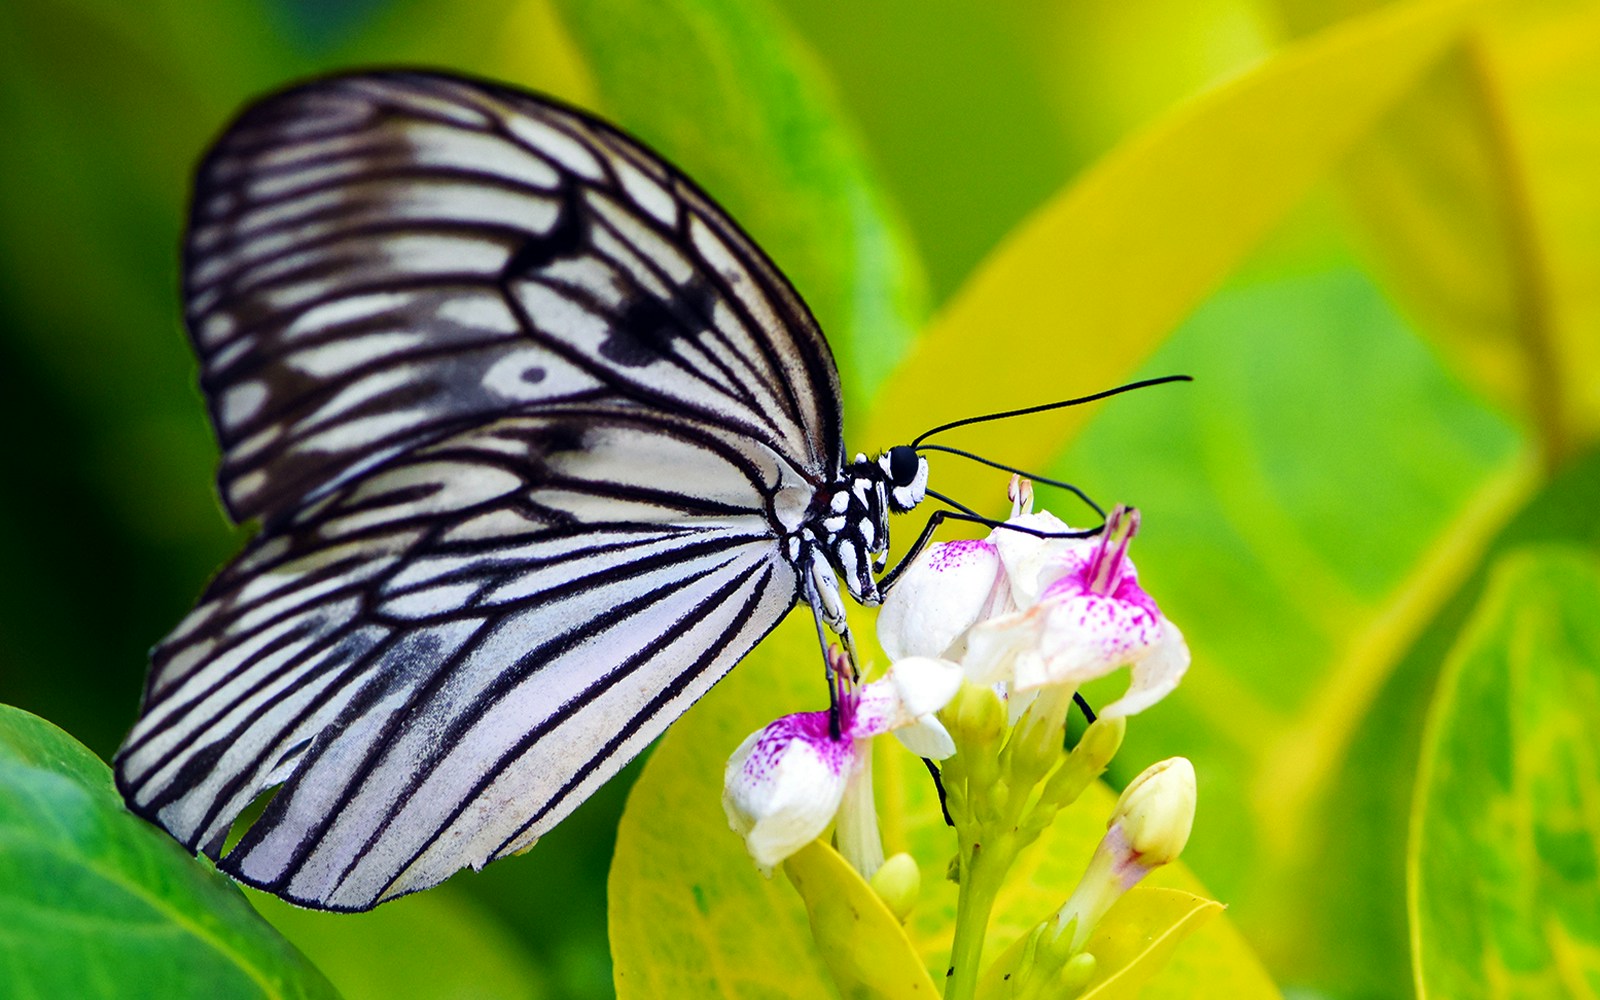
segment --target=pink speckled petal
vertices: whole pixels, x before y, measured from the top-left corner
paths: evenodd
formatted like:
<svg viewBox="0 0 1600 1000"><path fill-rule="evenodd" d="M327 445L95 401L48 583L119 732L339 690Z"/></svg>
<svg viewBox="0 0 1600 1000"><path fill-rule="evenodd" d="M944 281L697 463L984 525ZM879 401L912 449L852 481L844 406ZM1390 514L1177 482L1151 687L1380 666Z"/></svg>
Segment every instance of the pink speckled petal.
<svg viewBox="0 0 1600 1000"><path fill-rule="evenodd" d="M827 711L785 716L747 738L730 758L725 773L723 804L731 828L743 836L751 857L766 872L822 833L836 813L857 756L853 739L832 740Z"/></svg>
<svg viewBox="0 0 1600 1000"><path fill-rule="evenodd" d="M999 557L993 543L981 540L960 540L933 544L923 552L889 593L880 611L877 628L880 642L892 662L911 656L943 656L950 652L971 625L995 611L1007 596Z"/></svg>
<svg viewBox="0 0 1600 1000"><path fill-rule="evenodd" d="M1111 718L1135 714L1153 705L1175 689L1187 670L1190 662L1190 653L1180 631L1169 621L1163 620L1163 638L1147 654L1132 665L1130 685L1126 695L1102 709L1101 716Z"/></svg>

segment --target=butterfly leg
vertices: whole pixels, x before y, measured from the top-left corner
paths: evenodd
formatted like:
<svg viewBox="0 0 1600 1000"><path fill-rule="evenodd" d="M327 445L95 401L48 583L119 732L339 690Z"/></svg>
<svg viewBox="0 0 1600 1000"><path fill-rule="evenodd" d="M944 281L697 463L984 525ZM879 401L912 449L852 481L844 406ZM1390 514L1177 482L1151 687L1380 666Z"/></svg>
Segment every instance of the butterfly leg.
<svg viewBox="0 0 1600 1000"><path fill-rule="evenodd" d="M823 560L812 557L806 561L804 574L806 599L812 608L816 622L819 640L826 661L830 633L838 638L845 651L850 668L850 682L859 681L858 659L837 579ZM830 686L833 669L829 665Z"/></svg>
<svg viewBox="0 0 1600 1000"><path fill-rule="evenodd" d="M878 580L878 592L885 594L889 591L930 542L938 527L946 520L960 521L990 525L988 521L960 512L945 510L937 510L932 513L915 542L897 564Z"/></svg>

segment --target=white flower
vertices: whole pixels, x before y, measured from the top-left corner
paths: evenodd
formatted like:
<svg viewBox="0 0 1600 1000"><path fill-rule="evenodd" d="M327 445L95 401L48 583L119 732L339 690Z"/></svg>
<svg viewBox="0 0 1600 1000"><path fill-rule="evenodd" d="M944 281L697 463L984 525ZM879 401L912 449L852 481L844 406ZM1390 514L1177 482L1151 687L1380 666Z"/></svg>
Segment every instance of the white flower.
<svg viewBox="0 0 1600 1000"><path fill-rule="evenodd" d="M932 544L921 553L886 597L879 614L877 629L880 642L892 663L911 656L959 658L966 631L979 621L1009 609L1009 587L995 541L966 539Z"/></svg>
<svg viewBox="0 0 1600 1000"><path fill-rule="evenodd" d="M823 832L839 810L853 782L859 792L849 798L858 811L871 812L869 740L886 732L906 733L915 753L942 758L954 752L954 744L934 714L952 698L962 683L961 667L948 661L914 657L897 662L885 677L856 690L840 689L837 725L829 710L786 715L747 738L733 754L726 767L723 803L731 828L742 835L752 857L765 873ZM867 875L882 861L881 845L876 846L876 819L869 814L840 820L852 830L852 839L873 841L843 852Z"/></svg>
<svg viewBox="0 0 1600 1000"><path fill-rule="evenodd" d="M975 683L1006 683L1014 691L1027 692L1050 686L1075 686L1125 666L1132 668L1129 692L1099 713L1112 719L1148 708L1175 687L1189 665L1189 652L1181 634L1141 587L1126 548L1139 527L1137 512L1118 506L1096 540L1044 539L1023 535L1020 540L1000 539L1007 529L996 529L996 543L1019 610L993 617L972 626L966 638L964 666ZM1049 515L1024 515L1032 527Z"/></svg>

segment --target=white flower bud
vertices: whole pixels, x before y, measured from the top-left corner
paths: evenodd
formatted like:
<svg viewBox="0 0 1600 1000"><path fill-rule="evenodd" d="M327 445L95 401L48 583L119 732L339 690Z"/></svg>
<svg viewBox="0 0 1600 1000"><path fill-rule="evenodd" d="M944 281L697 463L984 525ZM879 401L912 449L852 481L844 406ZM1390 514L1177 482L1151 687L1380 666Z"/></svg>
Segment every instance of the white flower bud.
<svg viewBox="0 0 1600 1000"><path fill-rule="evenodd" d="M1142 865L1151 868L1174 861L1185 847L1191 831L1196 808L1197 793L1195 773L1191 761L1182 757L1173 757L1150 766L1130 783L1119 798L1112 822L1121 825L1131 848Z"/></svg>

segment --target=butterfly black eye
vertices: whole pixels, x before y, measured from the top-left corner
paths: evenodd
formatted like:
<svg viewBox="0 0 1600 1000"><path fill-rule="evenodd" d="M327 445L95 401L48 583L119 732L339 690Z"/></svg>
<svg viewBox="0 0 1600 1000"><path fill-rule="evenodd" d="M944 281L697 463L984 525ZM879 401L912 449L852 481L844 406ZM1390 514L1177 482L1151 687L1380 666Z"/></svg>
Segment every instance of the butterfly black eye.
<svg viewBox="0 0 1600 1000"><path fill-rule="evenodd" d="M895 484L902 487L911 485L917 475L920 465L918 456L912 447L903 445L891 448L889 452L889 474Z"/></svg>

